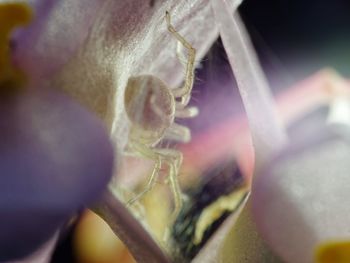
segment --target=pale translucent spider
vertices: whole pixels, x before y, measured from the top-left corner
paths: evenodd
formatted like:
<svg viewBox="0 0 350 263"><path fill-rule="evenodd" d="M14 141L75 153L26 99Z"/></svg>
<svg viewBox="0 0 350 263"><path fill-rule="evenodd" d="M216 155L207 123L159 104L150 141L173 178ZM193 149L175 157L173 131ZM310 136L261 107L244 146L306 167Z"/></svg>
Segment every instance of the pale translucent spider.
<svg viewBox="0 0 350 263"><path fill-rule="evenodd" d="M171 89L160 79L152 75L141 75L129 78L125 92L125 110L130 122L130 128L128 146L128 150L132 154L143 158L147 158L155 161L155 165L146 187L143 191L130 200L127 204L131 205L154 187L163 164L167 165L168 169L168 177L167 181L170 185L174 198L174 207L173 219L177 216L182 206L182 195L178 180L179 171L182 164L182 153L175 149L167 148L160 148L159 143L164 139L170 139L183 142L188 142L191 136L188 128L175 123L175 117L186 118L194 117L198 112L197 108L193 107L187 107L190 99L194 78L194 72L195 50L175 29L172 25L170 19L170 15L167 11L165 17L168 30L179 42L187 51L188 55L184 85L180 88Z"/></svg>

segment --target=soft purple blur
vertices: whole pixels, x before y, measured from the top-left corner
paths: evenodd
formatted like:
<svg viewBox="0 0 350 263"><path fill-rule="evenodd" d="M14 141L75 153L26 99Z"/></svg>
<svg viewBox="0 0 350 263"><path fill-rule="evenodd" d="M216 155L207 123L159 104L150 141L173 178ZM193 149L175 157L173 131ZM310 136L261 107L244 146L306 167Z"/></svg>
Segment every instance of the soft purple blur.
<svg viewBox="0 0 350 263"><path fill-rule="evenodd" d="M0 236L0 261L24 256L31 252L53 235L56 230L74 213L97 198L104 190L112 175L113 160L113 150L105 129L99 120L72 100L54 91L45 90L28 93L10 94L1 96L0 111L1 118L0 129L0 155L1 159L0 168L1 177L0 188L0 209L1 213Z"/></svg>

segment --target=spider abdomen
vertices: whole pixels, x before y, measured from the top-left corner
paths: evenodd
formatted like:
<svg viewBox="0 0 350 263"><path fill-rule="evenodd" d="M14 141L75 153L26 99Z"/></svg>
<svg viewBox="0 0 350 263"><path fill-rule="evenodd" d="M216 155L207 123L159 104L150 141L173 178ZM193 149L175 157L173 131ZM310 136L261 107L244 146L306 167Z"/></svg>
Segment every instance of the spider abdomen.
<svg viewBox="0 0 350 263"><path fill-rule="evenodd" d="M126 87L124 100L126 113L131 123L133 133L145 140L151 142L161 139L166 129L174 122L175 110L175 101L174 97L165 83L157 77L150 75L142 75L134 77L130 77Z"/></svg>

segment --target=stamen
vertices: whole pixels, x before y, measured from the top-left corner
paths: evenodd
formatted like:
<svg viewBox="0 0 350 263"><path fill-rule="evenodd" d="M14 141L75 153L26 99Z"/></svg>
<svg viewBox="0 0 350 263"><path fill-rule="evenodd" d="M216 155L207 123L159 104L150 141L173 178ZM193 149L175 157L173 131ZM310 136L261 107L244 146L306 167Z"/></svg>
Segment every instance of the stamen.
<svg viewBox="0 0 350 263"><path fill-rule="evenodd" d="M17 27L27 25L31 20L33 15L32 11L30 7L27 3L23 2L7 2L3 3L0 3L0 89L1 91L19 87L24 85L25 78L24 74L19 69L15 68L11 61L10 39L10 35L13 30Z"/></svg>
<svg viewBox="0 0 350 263"><path fill-rule="evenodd" d="M338 242L331 242L320 245L316 250L316 258L315 262L322 263L345 263L350 262L350 242L348 241L340 241Z"/></svg>

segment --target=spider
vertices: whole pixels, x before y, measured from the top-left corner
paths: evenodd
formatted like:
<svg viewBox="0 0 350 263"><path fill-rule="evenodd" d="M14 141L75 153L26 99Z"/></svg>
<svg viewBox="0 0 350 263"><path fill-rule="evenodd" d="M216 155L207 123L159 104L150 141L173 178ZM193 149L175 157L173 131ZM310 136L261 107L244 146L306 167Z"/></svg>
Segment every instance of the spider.
<svg viewBox="0 0 350 263"><path fill-rule="evenodd" d="M169 183L174 197L174 210L172 218L176 218L182 207L182 193L177 179L183 158L182 153L176 149L159 147L159 143L164 139L169 139L181 142L188 142L191 137L189 128L175 123L175 118L190 118L198 115L198 109L195 107L187 107L190 100L194 79L194 64L196 51L175 29L171 23L171 18L168 10L165 15L168 30L179 42L187 50L188 56L186 67L185 80L182 87L173 89L169 88L165 82L158 78L152 75L141 75L129 78L124 95L125 110L130 123L128 149L132 155L153 160L155 163L153 171L150 176L147 185L143 191L127 202L128 207L142 197L155 186L163 164L167 165L168 169L167 183Z"/></svg>

